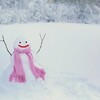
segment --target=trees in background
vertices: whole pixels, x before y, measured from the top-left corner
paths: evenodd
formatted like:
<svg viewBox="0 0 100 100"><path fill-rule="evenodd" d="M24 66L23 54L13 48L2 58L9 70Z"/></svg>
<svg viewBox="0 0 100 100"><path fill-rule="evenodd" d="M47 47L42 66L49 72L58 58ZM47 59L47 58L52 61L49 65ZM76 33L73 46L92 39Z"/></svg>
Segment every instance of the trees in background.
<svg viewBox="0 0 100 100"><path fill-rule="evenodd" d="M22 7L22 9L27 7L29 2L31 1L29 0L0 0L0 5L3 9L6 8L17 8L21 9Z"/></svg>
<svg viewBox="0 0 100 100"><path fill-rule="evenodd" d="M99 18L100 13L99 9L100 1L98 0L0 0L0 23L7 23L24 22L40 22L38 21L47 22L70 22L87 23L91 23L89 22L96 23L100 23Z"/></svg>

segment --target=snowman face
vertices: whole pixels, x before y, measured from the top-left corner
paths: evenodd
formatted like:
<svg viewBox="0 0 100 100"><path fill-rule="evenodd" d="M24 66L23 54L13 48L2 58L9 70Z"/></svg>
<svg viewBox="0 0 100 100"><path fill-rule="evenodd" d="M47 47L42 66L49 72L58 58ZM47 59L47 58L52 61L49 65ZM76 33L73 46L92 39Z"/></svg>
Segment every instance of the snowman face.
<svg viewBox="0 0 100 100"><path fill-rule="evenodd" d="M27 39L20 37L21 38L17 38L14 44L14 48L23 49L29 48L30 46L30 45Z"/></svg>

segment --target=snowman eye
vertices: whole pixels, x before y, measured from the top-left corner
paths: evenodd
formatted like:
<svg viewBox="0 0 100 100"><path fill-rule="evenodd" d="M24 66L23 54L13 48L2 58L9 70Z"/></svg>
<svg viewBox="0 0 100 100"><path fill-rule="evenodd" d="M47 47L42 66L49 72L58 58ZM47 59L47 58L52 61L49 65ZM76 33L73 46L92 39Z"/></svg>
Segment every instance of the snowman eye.
<svg viewBox="0 0 100 100"><path fill-rule="evenodd" d="M20 42L19 42L20 44L22 43Z"/></svg>
<svg viewBox="0 0 100 100"><path fill-rule="evenodd" d="M27 43L27 41L24 42Z"/></svg>

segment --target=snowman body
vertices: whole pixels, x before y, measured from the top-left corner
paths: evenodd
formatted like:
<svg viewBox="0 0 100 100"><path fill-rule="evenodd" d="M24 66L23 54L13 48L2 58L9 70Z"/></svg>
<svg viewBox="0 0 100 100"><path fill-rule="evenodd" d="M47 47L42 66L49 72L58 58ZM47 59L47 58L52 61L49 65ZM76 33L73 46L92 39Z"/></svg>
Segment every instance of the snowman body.
<svg viewBox="0 0 100 100"><path fill-rule="evenodd" d="M32 72L30 68L29 60L26 54L22 53L20 55L23 66L23 67L25 74L27 84L29 82L35 82L36 79ZM11 63L8 67L3 73L0 79L4 82L7 83L9 83L10 74L12 73L14 64L14 55L12 55L11 58ZM13 82L15 82L14 79ZM36 63L36 62L35 61L35 63Z"/></svg>
<svg viewBox="0 0 100 100"><path fill-rule="evenodd" d="M21 54L20 55L23 66L24 72L25 72L26 82L35 80L34 74L33 76L31 69L30 68L29 60L26 54L23 53Z"/></svg>
<svg viewBox="0 0 100 100"><path fill-rule="evenodd" d="M21 53L20 55L23 66L24 72L25 72L26 82L32 81L36 80L33 74L32 75L32 71L31 71L28 57L25 53ZM12 72L14 64L14 55L12 55L11 60L11 67L9 72L11 72ZM8 76L10 76L10 73L9 74Z"/></svg>

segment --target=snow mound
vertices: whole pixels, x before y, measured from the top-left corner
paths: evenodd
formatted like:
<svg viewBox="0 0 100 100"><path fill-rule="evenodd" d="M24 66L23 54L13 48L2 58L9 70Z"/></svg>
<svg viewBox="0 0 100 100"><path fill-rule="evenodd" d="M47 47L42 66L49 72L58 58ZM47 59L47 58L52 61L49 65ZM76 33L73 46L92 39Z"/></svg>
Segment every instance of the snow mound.
<svg viewBox="0 0 100 100"><path fill-rule="evenodd" d="M44 83L42 80L38 80L33 82L28 82L23 84L13 83L6 83L0 82L1 83L0 88L0 98L3 100L24 100L34 100L32 99L39 100L62 100L63 97L63 100L94 100L99 100L100 98L100 91L99 87L98 89L87 80L80 77L71 75L66 73L67 74L58 73L60 74L52 75L48 75Z"/></svg>

